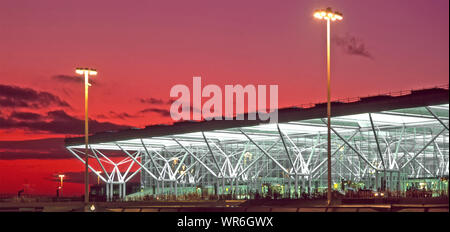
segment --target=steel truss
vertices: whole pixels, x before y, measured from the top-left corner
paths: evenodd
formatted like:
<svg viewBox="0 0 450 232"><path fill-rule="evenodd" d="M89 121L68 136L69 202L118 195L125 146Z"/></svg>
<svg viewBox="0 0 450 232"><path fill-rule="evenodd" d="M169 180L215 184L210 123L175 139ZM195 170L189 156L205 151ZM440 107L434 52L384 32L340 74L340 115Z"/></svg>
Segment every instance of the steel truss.
<svg viewBox="0 0 450 232"><path fill-rule="evenodd" d="M140 172L142 191L134 195L151 195L158 198L170 196L178 198L187 194L219 195L231 194L236 198L243 198L253 194L268 194L268 186L277 188L283 197L297 197L302 194L309 194L324 191L327 185L326 172L327 145L326 140L326 119L315 119L275 124L263 124L256 126L179 134L170 136L135 139L90 145L91 152L90 158L95 159L102 170L100 174L90 165L89 169L107 185L107 199L111 200L113 196L113 186L119 186L119 198L126 197L125 184ZM430 179L438 181L442 177L448 176L449 168L449 143L448 114L449 104L412 108L344 116L332 118L332 179L334 185L340 185L345 181L350 181L368 189L393 191L404 193L408 187L408 180L417 179ZM66 147L70 152L84 164L83 145ZM121 151L125 158L114 163L106 154L112 150ZM137 171L131 172L134 165L138 167Z"/></svg>

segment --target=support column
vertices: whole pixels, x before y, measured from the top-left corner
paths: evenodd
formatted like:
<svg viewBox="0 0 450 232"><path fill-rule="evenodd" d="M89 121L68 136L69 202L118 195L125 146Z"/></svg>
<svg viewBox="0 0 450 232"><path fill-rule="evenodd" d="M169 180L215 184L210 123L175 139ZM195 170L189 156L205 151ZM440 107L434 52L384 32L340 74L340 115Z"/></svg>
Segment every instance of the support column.
<svg viewBox="0 0 450 232"><path fill-rule="evenodd" d="M234 190L235 191L234 194L237 199L237 195L239 194L240 187L239 189L239 180L240 179L236 178L234 180L235 185Z"/></svg>
<svg viewBox="0 0 450 232"><path fill-rule="evenodd" d="M295 186L294 197L297 198L298 198L298 176L299 175L295 174Z"/></svg>
<svg viewBox="0 0 450 232"><path fill-rule="evenodd" d="M305 176L300 176L300 198L302 195L304 191L305 193L305 179L304 181Z"/></svg>
<svg viewBox="0 0 450 232"><path fill-rule="evenodd" d="M375 191L378 191L378 178L379 180L378 175L378 171L375 171Z"/></svg>
<svg viewBox="0 0 450 232"><path fill-rule="evenodd" d="M166 196L165 191L165 187L164 180L161 181L162 189L162 195L164 198L165 200L165 194Z"/></svg>
<svg viewBox="0 0 450 232"><path fill-rule="evenodd" d="M288 192L288 198L291 199L292 198L292 194L290 193L292 193L291 188L291 181L290 177L292 176L288 175L288 189L287 194Z"/></svg>
<svg viewBox="0 0 450 232"><path fill-rule="evenodd" d="M160 192L160 187L159 180L154 181L156 182L156 191L155 195L158 199Z"/></svg>
<svg viewBox="0 0 450 232"><path fill-rule="evenodd" d="M185 195L187 193L186 188L186 181L184 181L182 185L182 194Z"/></svg>
<svg viewBox="0 0 450 232"><path fill-rule="evenodd" d="M233 180L235 179L232 178L228 181L230 181L230 194L233 195Z"/></svg>
<svg viewBox="0 0 450 232"><path fill-rule="evenodd" d="M106 197L106 198L107 203L110 199L109 198L109 182L105 182Z"/></svg>
<svg viewBox="0 0 450 232"><path fill-rule="evenodd" d="M114 192L113 183L112 181L110 182L108 188L109 186L109 200L112 201L113 201Z"/></svg>
<svg viewBox="0 0 450 232"><path fill-rule="evenodd" d="M390 177L389 182L389 186L388 191L392 191L392 184L393 178L392 180L393 176L393 172L391 170L390 172L389 179Z"/></svg>
<svg viewBox="0 0 450 232"><path fill-rule="evenodd" d="M124 200L127 195L127 183L123 182L123 196Z"/></svg>
<svg viewBox="0 0 450 232"><path fill-rule="evenodd" d="M216 188L215 189L215 194L217 198L219 195L219 180L217 177L216 180L214 184L215 184Z"/></svg>
<svg viewBox="0 0 450 232"><path fill-rule="evenodd" d="M114 190L113 186L113 182L111 182L109 187L110 189L110 201L113 201L114 191L112 190Z"/></svg>
<svg viewBox="0 0 450 232"><path fill-rule="evenodd" d="M119 189L119 199L122 199L122 184L119 183L118 185Z"/></svg>
<svg viewBox="0 0 450 232"><path fill-rule="evenodd" d="M222 195L225 195L225 179L223 176L222 181Z"/></svg>
<svg viewBox="0 0 450 232"><path fill-rule="evenodd" d="M179 199L178 198L178 194L177 183L176 180L174 184L175 184L175 200Z"/></svg>
<svg viewBox="0 0 450 232"><path fill-rule="evenodd" d="M311 195L311 180L312 182L311 178L312 179L310 174L308 177L308 194Z"/></svg>

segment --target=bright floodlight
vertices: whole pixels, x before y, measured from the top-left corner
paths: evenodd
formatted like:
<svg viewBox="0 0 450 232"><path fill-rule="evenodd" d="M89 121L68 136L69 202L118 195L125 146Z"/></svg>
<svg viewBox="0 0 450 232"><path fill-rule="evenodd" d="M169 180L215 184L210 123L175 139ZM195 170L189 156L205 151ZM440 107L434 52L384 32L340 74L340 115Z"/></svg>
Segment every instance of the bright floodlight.
<svg viewBox="0 0 450 232"><path fill-rule="evenodd" d="M343 18L343 17L342 13L335 11L337 12L332 12L331 8L327 8L327 9L316 10L314 14L314 17L318 19L331 20L333 21L338 20L342 20Z"/></svg>
<svg viewBox="0 0 450 232"><path fill-rule="evenodd" d="M93 75L97 75L97 71L95 69L87 68L76 68L76 73L81 75L86 73L87 72L90 76Z"/></svg>

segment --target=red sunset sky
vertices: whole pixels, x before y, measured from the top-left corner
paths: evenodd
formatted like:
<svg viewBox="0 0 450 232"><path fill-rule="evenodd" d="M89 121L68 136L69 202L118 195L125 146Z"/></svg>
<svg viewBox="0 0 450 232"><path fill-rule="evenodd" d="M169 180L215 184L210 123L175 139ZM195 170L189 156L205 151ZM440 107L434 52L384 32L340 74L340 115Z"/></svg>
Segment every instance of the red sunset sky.
<svg viewBox="0 0 450 232"><path fill-rule="evenodd" d="M332 24L332 98L364 96L394 91L436 86L449 83L449 0L285 0L281 1L259 0L194 0L190 1L174 0L99 1L85 0L70 1L50 0L2 0L0 8L0 194L15 194L24 187L29 194L54 195L57 184L53 175L62 172L68 175L64 190L66 195L83 195L82 175L83 165L63 148L63 137L83 134L84 93L83 84L74 71L77 66L96 68L99 73L90 89L90 123L92 132L172 122L167 115L170 88L178 83L191 86L192 76L202 76L203 85L250 84L279 85L279 107L326 101L325 55L326 49L326 24L313 18L314 10L330 6L344 14L344 21Z"/></svg>

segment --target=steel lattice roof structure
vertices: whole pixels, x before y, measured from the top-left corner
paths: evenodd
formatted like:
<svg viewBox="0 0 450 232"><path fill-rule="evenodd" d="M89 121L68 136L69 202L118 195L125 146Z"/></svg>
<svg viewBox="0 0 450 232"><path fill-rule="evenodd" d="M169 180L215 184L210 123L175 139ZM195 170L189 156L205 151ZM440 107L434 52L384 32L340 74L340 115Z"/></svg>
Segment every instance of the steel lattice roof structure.
<svg viewBox="0 0 450 232"><path fill-rule="evenodd" d="M158 195L187 193L186 186L203 186L224 193L230 189L260 192L262 184L267 183L285 186L284 192L290 196L305 192L317 191L326 186L326 165L327 149L326 103L305 106L278 109L278 123L271 124L257 120L218 120L194 122L178 122L171 125L155 125L140 129L131 129L120 131L99 133L89 136L90 157L96 160L103 170L102 174L96 173L107 185L110 199L112 186L119 185L121 198L126 195L124 185L138 172L121 172L118 166L137 164L141 173L141 184L148 194ZM428 89L406 91L397 93L332 102L332 171L333 181L348 180L362 183L367 187L375 189L384 188L397 191L406 191L406 180L417 178L437 178L448 175L449 167L449 91L447 86ZM84 164L84 137L65 139L66 148ZM124 155L124 159L116 164L107 155L113 151L119 151ZM105 163L111 165L108 171Z"/></svg>

